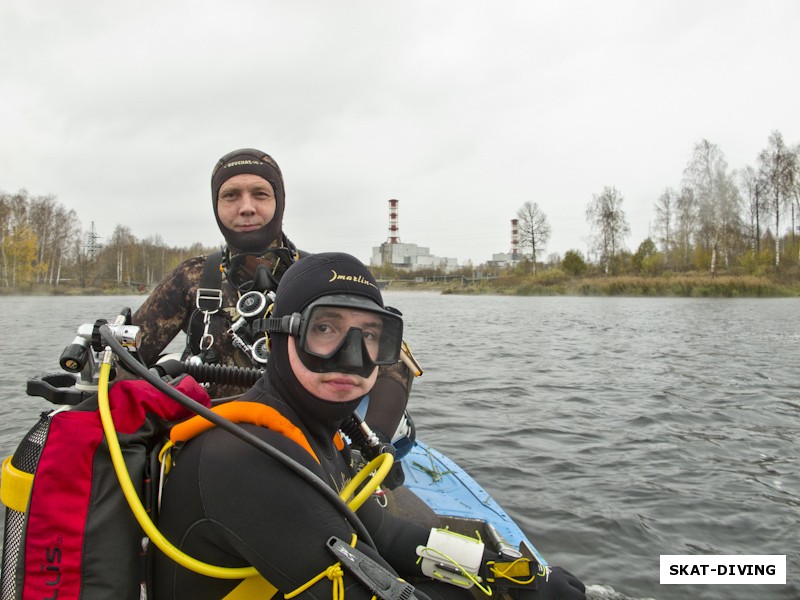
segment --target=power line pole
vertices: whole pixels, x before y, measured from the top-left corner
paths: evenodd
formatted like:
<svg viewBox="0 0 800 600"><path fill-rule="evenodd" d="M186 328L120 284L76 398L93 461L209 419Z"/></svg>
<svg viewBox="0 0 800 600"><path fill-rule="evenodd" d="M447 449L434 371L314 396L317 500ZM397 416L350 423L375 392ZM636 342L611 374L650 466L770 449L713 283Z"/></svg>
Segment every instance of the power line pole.
<svg viewBox="0 0 800 600"><path fill-rule="evenodd" d="M92 220L90 230L86 235L85 249L90 259L95 260L97 253L102 246L98 241L100 237L96 232L94 223Z"/></svg>

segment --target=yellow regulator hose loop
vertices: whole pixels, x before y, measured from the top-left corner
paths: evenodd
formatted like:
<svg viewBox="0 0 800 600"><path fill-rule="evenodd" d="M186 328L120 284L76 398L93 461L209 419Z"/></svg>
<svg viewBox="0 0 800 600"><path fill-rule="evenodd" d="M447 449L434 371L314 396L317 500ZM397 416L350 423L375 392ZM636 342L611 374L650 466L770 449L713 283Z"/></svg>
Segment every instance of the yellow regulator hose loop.
<svg viewBox="0 0 800 600"><path fill-rule="evenodd" d="M340 496L354 512L371 496L376 488L381 484L392 467L394 460L393 454L388 453L384 453L379 455L367 464L345 487L340 493ZM349 499L355 491L377 468L370 481L352 500Z"/></svg>
<svg viewBox="0 0 800 600"><path fill-rule="evenodd" d="M101 365L98 389L98 398L99 410L113 465L124 495L134 515L147 536L164 554L180 565L199 574L220 579L242 579L259 575L254 567L229 568L212 565L198 560L186 554L169 542L152 521L143 505L133 484L123 458L110 409L109 398L109 376L111 369L110 363L112 352L107 348Z"/></svg>

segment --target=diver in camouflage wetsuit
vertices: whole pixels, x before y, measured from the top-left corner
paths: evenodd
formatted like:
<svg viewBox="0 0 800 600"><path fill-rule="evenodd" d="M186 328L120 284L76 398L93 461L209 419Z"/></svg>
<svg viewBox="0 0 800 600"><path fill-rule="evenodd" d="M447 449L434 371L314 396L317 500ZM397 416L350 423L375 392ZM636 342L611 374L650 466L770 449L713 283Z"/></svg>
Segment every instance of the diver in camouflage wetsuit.
<svg viewBox="0 0 800 600"><path fill-rule="evenodd" d="M248 291L274 292L281 277L290 264L305 254L297 251L282 230L285 195L282 173L274 159L262 151L247 148L233 151L222 157L214 167L211 180L213 213L227 244L220 255L200 256L185 261L164 277L133 316L133 323L139 326L144 334L139 353L146 364L151 365L182 330L188 335L184 358L199 354L205 362L246 367L254 367L251 357L235 345L231 325L239 319L236 307L239 297ZM378 381L372 391L366 419L372 428L386 439L391 438L407 404L413 375L403 362L380 367ZM219 307L204 324L204 313L198 308L197 289L202 286L222 291ZM246 389L233 386L218 386L212 390L213 398L241 394ZM214 277L215 285L208 285L203 276L204 268L222 273Z"/></svg>

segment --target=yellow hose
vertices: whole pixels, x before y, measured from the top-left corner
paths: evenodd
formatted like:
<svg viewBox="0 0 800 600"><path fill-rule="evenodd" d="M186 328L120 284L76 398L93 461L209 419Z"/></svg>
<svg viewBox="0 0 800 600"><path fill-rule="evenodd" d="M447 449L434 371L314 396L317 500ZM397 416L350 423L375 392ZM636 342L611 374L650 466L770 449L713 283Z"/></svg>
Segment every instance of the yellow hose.
<svg viewBox="0 0 800 600"><path fill-rule="evenodd" d="M150 518L145 509L132 482L123 458L110 410L108 393L110 364L105 357L100 369L98 391L98 403L104 432L107 440L112 461L124 495L134 515L147 536L164 554L180 565L199 574L220 579L241 579L258 575L258 571L253 566L247 567L233 568L216 566L203 562L184 553L165 538ZM106 357L110 358L110 352L106 352Z"/></svg>
<svg viewBox="0 0 800 600"><path fill-rule="evenodd" d="M222 567L209 564L188 555L176 547L160 532L147 513L133 484L123 457L110 409L109 396L110 357L112 353L107 350L100 368L98 387L98 402L102 425L107 441L112 462L124 495L135 517L149 539L168 557L185 568L205 576L221 579L243 579L260 575L254 567ZM358 509L381 483L393 465L393 455L386 453L375 458L352 479L339 494L354 512ZM349 496L378 468L368 484L352 499L348 501Z"/></svg>
<svg viewBox="0 0 800 600"><path fill-rule="evenodd" d="M379 455L371 461L354 477L350 481L340 493L340 496L354 512L358 509L382 482L391 468L394 460L392 455L388 453L384 453ZM376 467L379 464L378 470L372 477L369 484L364 486L360 493L351 500L348 499L361 483L365 481Z"/></svg>

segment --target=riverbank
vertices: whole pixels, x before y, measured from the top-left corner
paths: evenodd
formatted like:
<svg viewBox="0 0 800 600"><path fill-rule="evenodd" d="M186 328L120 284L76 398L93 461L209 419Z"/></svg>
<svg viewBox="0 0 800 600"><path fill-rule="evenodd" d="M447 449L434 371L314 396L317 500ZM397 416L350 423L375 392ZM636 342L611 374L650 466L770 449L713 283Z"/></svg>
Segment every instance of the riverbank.
<svg viewBox="0 0 800 600"><path fill-rule="evenodd" d="M622 276L572 278L559 271L545 271L533 276L502 276L478 279L437 276L433 281L422 278L381 280L381 288L387 290L427 291L444 294L475 295L554 296L596 296L745 298L800 297L800 274L787 274L779 276L725 275L711 276L704 274L675 274L656 277ZM0 288L0 295L41 296L78 296L147 295L151 290L141 287L81 287L36 285L23 288Z"/></svg>
<svg viewBox="0 0 800 600"><path fill-rule="evenodd" d="M656 277L628 276L572 278L557 276L549 276L546 272L537 276L525 277L499 277L491 279L473 280L464 278L433 282L425 281L393 280L387 289L400 290L437 291L443 294L476 294L530 296L619 296L642 297L704 297L735 298L800 297L800 280L764 277L723 275L713 277L706 275L679 275Z"/></svg>

